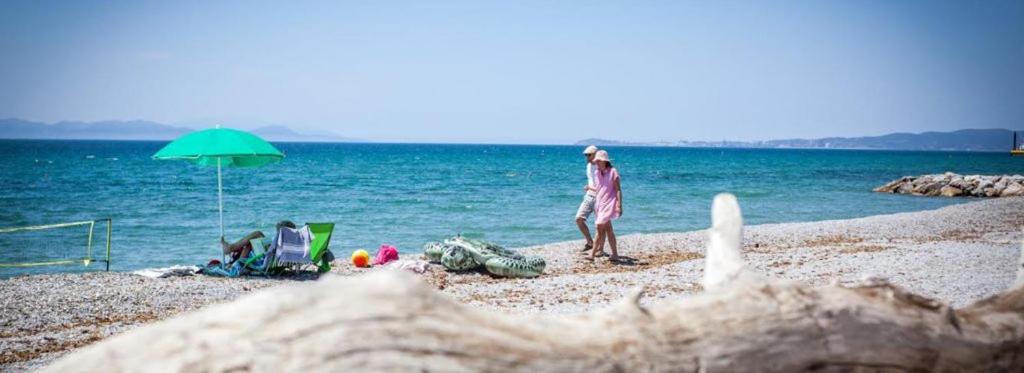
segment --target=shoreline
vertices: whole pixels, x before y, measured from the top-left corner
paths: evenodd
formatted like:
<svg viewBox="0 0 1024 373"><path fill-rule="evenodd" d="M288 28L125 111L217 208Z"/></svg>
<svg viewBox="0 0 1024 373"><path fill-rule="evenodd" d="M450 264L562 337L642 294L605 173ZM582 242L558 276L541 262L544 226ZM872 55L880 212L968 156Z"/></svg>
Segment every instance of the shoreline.
<svg viewBox="0 0 1024 373"><path fill-rule="evenodd" d="M1003 290L1013 282L1024 235L1020 225L1024 220L1024 197L1009 198L981 200L929 210L838 220L746 226L744 230L744 257L749 267L768 276L799 281L817 286L832 283L852 285L867 277L883 277L920 295L936 298L957 308ZM706 234L702 230L678 233L640 234L619 237L620 253L637 259L635 266L616 266L600 260L592 265L578 259L582 240L522 248L525 253L548 258L548 268L543 276L533 279L490 280L481 275L448 276L450 286L444 290L461 302L497 310L509 309L516 312L576 313L606 306L622 298L632 289L645 286L643 303L648 304L658 300L700 291ZM531 288L530 294L518 289Z"/></svg>
<svg viewBox="0 0 1024 373"><path fill-rule="evenodd" d="M1024 196L959 203L938 209L850 219L745 226L744 255L749 267L765 275L821 285L830 283L851 284L871 275L883 277L912 291L959 307L1005 289L1013 281L1023 234L1019 225L1024 219ZM0 293L6 301L0 308L0 371L35 369L73 350L135 327L236 298L263 288L304 280L309 277L273 279L257 278L226 279L201 276L150 279L125 272L29 275L0 280ZM458 302L504 312L562 314L581 312L607 306L641 285L645 286L643 304L700 292L706 231L701 230L677 233L636 234L619 237L620 255L633 259L630 265L613 265L603 259L591 264L581 259L582 240L560 242L517 249L525 253L544 256L549 264L544 275L534 279L500 279L477 273L449 273L432 264L423 279ZM357 269L340 260L331 275L353 275L382 269Z"/></svg>

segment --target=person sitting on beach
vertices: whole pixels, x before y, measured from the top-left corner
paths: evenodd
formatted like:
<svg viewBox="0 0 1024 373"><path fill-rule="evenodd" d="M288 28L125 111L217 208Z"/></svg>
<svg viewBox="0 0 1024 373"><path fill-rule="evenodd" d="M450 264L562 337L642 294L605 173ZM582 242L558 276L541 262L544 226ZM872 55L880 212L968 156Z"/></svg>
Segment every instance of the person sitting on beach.
<svg viewBox="0 0 1024 373"><path fill-rule="evenodd" d="M276 231L278 231L283 227L296 229L296 225L292 222L288 220L283 220L277 223L275 230L275 237L267 237L262 231L254 231L246 235L242 238L230 244L221 236L221 244L224 255L231 255L231 260L229 264L236 262L239 259L247 258L253 249L251 242L254 239L264 239L264 247L270 247L277 235Z"/></svg>
<svg viewBox="0 0 1024 373"><path fill-rule="evenodd" d="M611 163L608 153L601 149L594 156L594 162L597 166L595 177L597 188L595 208L597 229L596 243L589 258L591 260L604 254L603 248L606 239L611 249L610 261L618 261L616 236L613 230L612 221L622 215L622 194L620 184L620 178L618 173Z"/></svg>
<svg viewBox="0 0 1024 373"><path fill-rule="evenodd" d="M586 173L588 181L584 188L585 194L576 214L575 219L576 224L586 241L583 250L584 253L593 248L594 243L588 226L586 221L589 216L594 210L597 190L595 180L594 172L596 168L593 163L594 154L598 152L598 148L594 145L590 145L582 152L586 158Z"/></svg>

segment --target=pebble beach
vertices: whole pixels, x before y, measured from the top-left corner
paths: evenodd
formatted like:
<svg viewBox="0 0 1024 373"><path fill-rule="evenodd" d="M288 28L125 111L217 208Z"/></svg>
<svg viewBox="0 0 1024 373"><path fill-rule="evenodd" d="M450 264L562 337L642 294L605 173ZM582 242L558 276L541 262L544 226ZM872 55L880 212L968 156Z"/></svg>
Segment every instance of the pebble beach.
<svg viewBox="0 0 1024 373"><path fill-rule="evenodd" d="M1009 197L969 202L926 211L874 216L856 219L746 226L745 230L744 255L749 266L767 276L801 281L816 285L834 284L849 285L869 277L882 277L919 294L960 307L1006 289L1013 282L1024 236L1024 197ZM229 279L200 276L148 278L126 272L21 276L0 281L0 371L25 371L35 369L73 350L129 329L282 284L314 280L316 276L304 275L272 279L260 278ZM619 236L619 253L626 261L615 265L603 257L594 262L583 260L581 240L520 248L526 254L543 256L547 261L546 273L535 279L503 279L479 273L452 273L431 264L421 278L443 293L467 305L503 312L561 314L577 313L605 307L635 288L644 288L644 304L700 292L706 236L704 231ZM333 272L325 276L349 276L388 268L358 269L337 261Z"/></svg>

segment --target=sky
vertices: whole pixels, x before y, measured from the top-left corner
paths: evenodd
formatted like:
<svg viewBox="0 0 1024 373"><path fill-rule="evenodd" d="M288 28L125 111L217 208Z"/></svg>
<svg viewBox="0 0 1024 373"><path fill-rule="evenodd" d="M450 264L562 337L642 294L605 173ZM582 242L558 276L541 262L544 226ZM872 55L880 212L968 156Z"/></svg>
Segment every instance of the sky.
<svg viewBox="0 0 1024 373"><path fill-rule="evenodd" d="M495 1L295 1L9 1L0 2L0 116L40 121L148 120L191 127L284 125L300 131L328 131L347 137L378 141L439 142L569 143L588 137L629 141L740 140L875 135L897 132L947 131L965 128L1023 128L1024 119L1024 1Z"/></svg>

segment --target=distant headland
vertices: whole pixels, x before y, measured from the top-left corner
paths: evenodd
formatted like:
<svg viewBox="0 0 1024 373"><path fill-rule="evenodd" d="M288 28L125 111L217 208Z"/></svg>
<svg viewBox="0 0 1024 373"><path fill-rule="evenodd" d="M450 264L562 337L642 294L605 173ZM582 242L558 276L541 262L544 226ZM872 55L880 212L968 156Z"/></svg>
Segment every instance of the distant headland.
<svg viewBox="0 0 1024 373"><path fill-rule="evenodd" d="M1013 131L1005 129L965 129L951 132L895 133L881 136L863 137L833 137L814 139L789 139L758 141L699 141L625 142L594 138L578 141L575 145L636 146L699 147L759 148L838 149L912 150L989 151L1008 151L1012 146Z"/></svg>
<svg viewBox="0 0 1024 373"><path fill-rule="evenodd" d="M138 120L132 121L103 121L93 122L65 121L49 124L12 118L10 119L0 119L0 139L52 139L75 140L171 140L196 129L168 125L155 122ZM343 137L332 133L324 132L301 133L284 126L273 125L255 128L250 131L270 141L285 142L354 142L360 140Z"/></svg>

